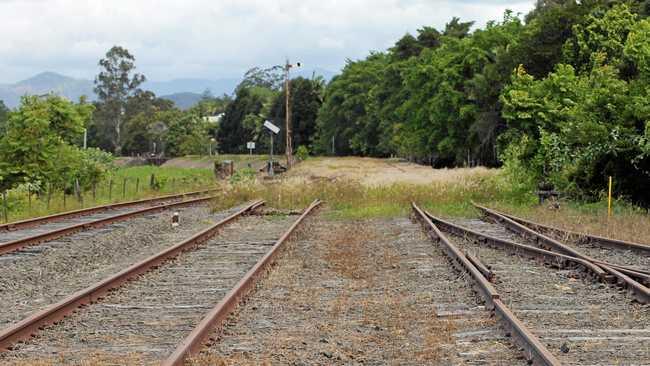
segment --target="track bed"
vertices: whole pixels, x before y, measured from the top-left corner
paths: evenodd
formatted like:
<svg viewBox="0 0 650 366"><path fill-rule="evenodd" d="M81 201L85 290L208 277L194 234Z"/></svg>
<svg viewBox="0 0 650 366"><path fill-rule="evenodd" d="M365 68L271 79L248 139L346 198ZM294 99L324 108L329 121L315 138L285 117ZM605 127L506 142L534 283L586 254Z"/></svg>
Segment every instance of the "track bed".
<svg viewBox="0 0 650 366"><path fill-rule="evenodd" d="M496 275L496 287L504 301L534 334L566 365L604 365L619 364L632 365L645 364L650 358L650 311L648 307L632 302L630 297L621 292L615 287L611 287L582 278L576 270L559 270L545 266L530 259L510 254L501 249L494 249L465 240L461 237L450 235L452 241L467 251L478 256L483 263L490 266ZM499 225L477 220L451 220L458 224L490 235L519 242L523 240Z"/></svg>
<svg viewBox="0 0 650 366"><path fill-rule="evenodd" d="M212 335L217 341L189 363L194 365L233 364L337 364L341 365L382 364L427 365L450 364L510 365L525 364L519 353L501 333L494 320L478 301L467 282L454 271L444 255L422 231L420 226L405 219L348 222L327 220L312 217L279 258L277 265L236 315L230 318L223 331Z"/></svg>
<svg viewBox="0 0 650 366"><path fill-rule="evenodd" d="M224 227L220 233L195 250L189 252L132 282L101 301L88 307L57 325L45 330L32 340L1 356L3 361L28 364L37 360L58 363L53 354L66 362L99 362L112 359L116 364L157 364L171 352L179 341L190 332L203 315L219 301L257 260L263 256L278 237L288 228L295 216L246 216Z"/></svg>
<svg viewBox="0 0 650 366"><path fill-rule="evenodd" d="M193 206L179 209L182 222L178 228L171 228L171 212L167 211L134 218L127 221L111 224L107 226L78 233L33 247L24 248L19 251L0 256L0 329L47 305L55 302L67 295L122 269L161 250L225 217L229 212L212 214L207 206Z"/></svg>

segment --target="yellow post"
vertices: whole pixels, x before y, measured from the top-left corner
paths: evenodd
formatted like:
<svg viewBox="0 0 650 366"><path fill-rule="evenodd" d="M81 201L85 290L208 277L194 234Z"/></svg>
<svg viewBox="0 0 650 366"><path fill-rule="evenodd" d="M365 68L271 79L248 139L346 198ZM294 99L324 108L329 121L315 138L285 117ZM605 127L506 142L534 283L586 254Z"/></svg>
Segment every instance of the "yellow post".
<svg viewBox="0 0 650 366"><path fill-rule="evenodd" d="M608 217L611 217L612 209L612 176L609 176L609 180L608 199Z"/></svg>

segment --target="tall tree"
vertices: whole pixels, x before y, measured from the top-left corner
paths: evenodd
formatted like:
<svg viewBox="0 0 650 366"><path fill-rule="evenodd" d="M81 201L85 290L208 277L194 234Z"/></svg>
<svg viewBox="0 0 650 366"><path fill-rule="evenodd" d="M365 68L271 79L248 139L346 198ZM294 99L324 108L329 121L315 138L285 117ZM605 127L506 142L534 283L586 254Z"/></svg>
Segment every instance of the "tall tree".
<svg viewBox="0 0 650 366"><path fill-rule="evenodd" d="M99 65L102 69L95 79L95 86L94 90L97 95L102 106L101 111L102 122L112 128L104 130L110 133L110 140L113 146L115 153L119 155L122 149L122 126L125 121L124 115L126 111L128 98L135 95L139 90L139 86L146 80L145 76L134 72L135 68L135 57L129 53L128 49L118 46L113 46L106 54L104 58L99 61Z"/></svg>
<svg viewBox="0 0 650 366"><path fill-rule="evenodd" d="M9 116L9 110L6 106L2 100L0 100L0 136L4 135L5 131L5 127L7 120Z"/></svg>

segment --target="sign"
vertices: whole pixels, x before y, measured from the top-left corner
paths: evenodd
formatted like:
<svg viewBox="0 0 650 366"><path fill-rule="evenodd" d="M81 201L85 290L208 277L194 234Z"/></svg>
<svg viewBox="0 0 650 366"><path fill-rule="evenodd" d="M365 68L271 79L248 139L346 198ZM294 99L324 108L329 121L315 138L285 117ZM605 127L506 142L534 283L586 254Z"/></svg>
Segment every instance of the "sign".
<svg viewBox="0 0 650 366"><path fill-rule="evenodd" d="M247 142L247 149L253 150L254 148L255 150L255 142Z"/></svg>
<svg viewBox="0 0 650 366"><path fill-rule="evenodd" d="M269 121L265 121L264 123L264 127L265 127L271 131L275 134L277 134L280 130L281 129L270 122Z"/></svg>

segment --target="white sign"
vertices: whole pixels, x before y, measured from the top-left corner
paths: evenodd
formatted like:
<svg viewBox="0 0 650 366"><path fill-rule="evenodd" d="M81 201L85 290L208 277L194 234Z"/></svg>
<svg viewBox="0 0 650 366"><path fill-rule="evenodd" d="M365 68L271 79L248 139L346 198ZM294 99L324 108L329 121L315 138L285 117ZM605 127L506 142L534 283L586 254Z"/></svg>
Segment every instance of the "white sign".
<svg viewBox="0 0 650 366"><path fill-rule="evenodd" d="M255 149L255 142L247 142L247 149Z"/></svg>
<svg viewBox="0 0 650 366"><path fill-rule="evenodd" d="M264 123L264 127L265 127L271 131L275 134L277 134L280 130L281 129L270 122L269 121L265 121Z"/></svg>

